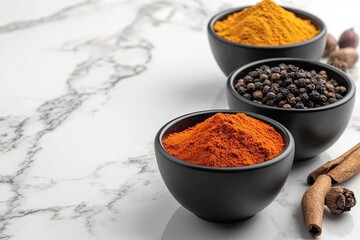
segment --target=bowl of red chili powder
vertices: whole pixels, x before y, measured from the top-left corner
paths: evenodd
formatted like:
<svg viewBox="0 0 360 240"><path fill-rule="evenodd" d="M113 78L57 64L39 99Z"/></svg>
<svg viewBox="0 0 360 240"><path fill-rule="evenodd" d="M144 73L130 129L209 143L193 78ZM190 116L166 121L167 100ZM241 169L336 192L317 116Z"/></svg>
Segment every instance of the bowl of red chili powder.
<svg viewBox="0 0 360 240"><path fill-rule="evenodd" d="M172 120L164 125L158 132L155 139L155 152L158 166L163 180L170 192L181 205L202 219L214 222L232 222L244 220L253 216L268 206L278 194L283 186L290 172L294 156L294 140L290 132L282 125L274 120L258 114L226 110L209 110L184 115Z"/></svg>
<svg viewBox="0 0 360 240"><path fill-rule="evenodd" d="M283 57L296 57L317 60L321 59L326 42L326 37L327 29L325 23L318 17L308 12L298 9L280 6L271 0L263 0L252 6L247 6L224 10L214 15L210 20L207 27L208 38L212 52L216 61L223 73L227 76L238 67L254 61L268 58Z"/></svg>

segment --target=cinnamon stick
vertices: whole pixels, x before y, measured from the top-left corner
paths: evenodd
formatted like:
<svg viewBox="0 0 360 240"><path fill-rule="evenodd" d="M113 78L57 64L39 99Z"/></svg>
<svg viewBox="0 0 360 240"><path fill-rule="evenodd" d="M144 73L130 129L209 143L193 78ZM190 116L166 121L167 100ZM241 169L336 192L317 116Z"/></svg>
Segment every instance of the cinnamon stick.
<svg viewBox="0 0 360 240"><path fill-rule="evenodd" d="M347 180L353 176L360 172L360 149L357 149L348 156L338 165L327 173L327 175L331 177L332 181L334 184L339 183L341 183Z"/></svg>
<svg viewBox="0 0 360 240"><path fill-rule="evenodd" d="M360 149L360 143L357 144L349 150L337 158L333 160L326 163L315 170L308 175L307 180L308 184L313 184L318 176L325 174L329 172L335 168L352 154ZM358 161L359 163L360 161L360 160Z"/></svg>
<svg viewBox="0 0 360 240"><path fill-rule="evenodd" d="M309 232L313 236L319 236L322 231L322 225L323 215L324 209L325 197L331 187L331 178L326 175L319 175L316 179L314 184L306 190L303 196L301 204L305 223Z"/></svg>
<svg viewBox="0 0 360 240"><path fill-rule="evenodd" d="M348 211L350 211L352 207L356 206L356 199L354 193L348 189L345 188L341 186L335 186L337 187L332 187L327 194L325 198L325 205L329 208L331 212L335 214L339 214Z"/></svg>

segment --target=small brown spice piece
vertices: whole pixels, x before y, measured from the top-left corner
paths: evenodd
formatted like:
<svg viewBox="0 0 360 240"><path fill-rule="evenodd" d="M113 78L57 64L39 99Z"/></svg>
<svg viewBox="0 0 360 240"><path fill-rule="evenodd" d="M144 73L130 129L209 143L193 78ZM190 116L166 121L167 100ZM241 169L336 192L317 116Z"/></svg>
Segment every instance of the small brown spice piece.
<svg viewBox="0 0 360 240"><path fill-rule="evenodd" d="M345 48L342 48L338 50L334 51L330 54L329 59L328 61L331 62L336 58L346 63L348 63L347 64L349 68L353 67L358 60L359 58L358 51L357 53L356 49L349 47Z"/></svg>
<svg viewBox="0 0 360 240"><path fill-rule="evenodd" d="M325 200L325 205L329 208L331 212L335 214L339 214L344 212L346 211L350 211L352 207L356 206L356 199L353 192L341 186L335 186L337 187L332 187L327 194Z"/></svg>
<svg viewBox="0 0 360 240"><path fill-rule="evenodd" d="M347 71L348 67L347 63L338 58L331 58L330 60L329 58L328 64L333 66L345 72Z"/></svg>
<svg viewBox="0 0 360 240"><path fill-rule="evenodd" d="M324 208L324 200L326 195L331 187L331 178L326 175L320 175L312 186L306 190L303 196L301 204L303 216L305 221L305 223L309 232L312 236L319 236L322 231L322 224Z"/></svg>
<svg viewBox="0 0 360 240"><path fill-rule="evenodd" d="M325 51L324 49L323 56L325 57L329 56L331 52L335 51L336 50L337 42L336 38L331 34L329 32L327 35L326 42Z"/></svg>
<svg viewBox="0 0 360 240"><path fill-rule="evenodd" d="M355 32L353 28L349 28L351 29L348 29L341 34L340 38L338 43L340 48L344 48L348 47L357 48L359 41L359 37L356 32Z"/></svg>

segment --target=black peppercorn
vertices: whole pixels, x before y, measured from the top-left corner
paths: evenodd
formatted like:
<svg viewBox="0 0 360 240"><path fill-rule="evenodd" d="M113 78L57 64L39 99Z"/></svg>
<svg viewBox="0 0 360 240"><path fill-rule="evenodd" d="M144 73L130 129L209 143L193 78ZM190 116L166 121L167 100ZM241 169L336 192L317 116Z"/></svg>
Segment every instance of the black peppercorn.
<svg viewBox="0 0 360 240"><path fill-rule="evenodd" d="M312 83L310 79L306 78L305 80L304 78L304 84L306 85Z"/></svg>
<svg viewBox="0 0 360 240"><path fill-rule="evenodd" d="M328 98L335 98L335 93L333 92L329 92L325 90L324 93L324 95Z"/></svg>
<svg viewBox="0 0 360 240"><path fill-rule="evenodd" d="M271 85L271 81L269 80L264 80L263 83L263 85L269 85L270 86Z"/></svg>
<svg viewBox="0 0 360 240"><path fill-rule="evenodd" d="M271 87L269 85L265 85L263 88L263 93L266 94L269 92L270 92Z"/></svg>
<svg viewBox="0 0 360 240"><path fill-rule="evenodd" d="M288 89L291 93L296 93L297 92L297 88L295 84L291 84L287 87Z"/></svg>
<svg viewBox="0 0 360 240"><path fill-rule="evenodd" d="M287 70L282 70L280 74L281 79L285 79L289 76L288 75L286 71Z"/></svg>
<svg viewBox="0 0 360 240"><path fill-rule="evenodd" d="M280 63L279 66L280 70L286 70L287 69L287 65L283 63Z"/></svg>
<svg viewBox="0 0 360 240"><path fill-rule="evenodd" d="M326 76L327 75L326 71L322 70L319 72L320 77L321 76Z"/></svg>
<svg viewBox="0 0 360 240"><path fill-rule="evenodd" d="M260 80L263 81L268 79L268 76L267 75L263 73L263 74L260 75Z"/></svg>
<svg viewBox="0 0 360 240"><path fill-rule="evenodd" d="M347 88L340 85L335 79L328 79L326 71L321 71L318 73L314 70L309 71L301 69L293 65L287 65L282 63L277 66L270 67L265 65L262 65L254 70L249 72L247 75L235 82L234 87L239 94L256 103L283 108L289 108L304 109L318 107L333 103L343 98L347 92Z"/></svg>
<svg viewBox="0 0 360 240"><path fill-rule="evenodd" d="M250 77L254 78L258 77L258 72L256 71L252 71L250 72L249 73Z"/></svg>
<svg viewBox="0 0 360 240"><path fill-rule="evenodd" d="M315 85L319 82L315 79L317 78L312 77L311 79L311 83Z"/></svg>
<svg viewBox="0 0 360 240"><path fill-rule="evenodd" d="M255 84L251 82L252 83L248 83L246 87L248 91L252 91L251 92L255 90Z"/></svg>
<svg viewBox="0 0 360 240"><path fill-rule="evenodd" d="M302 93L300 96L301 100L304 102L310 101L309 100L309 95L306 93Z"/></svg>
<svg viewBox="0 0 360 240"><path fill-rule="evenodd" d="M245 84L247 84L253 81L253 78L251 76L247 75L243 78Z"/></svg>
<svg viewBox="0 0 360 240"><path fill-rule="evenodd" d="M306 76L304 72L296 72L296 77L299 78L305 78Z"/></svg>
<svg viewBox="0 0 360 240"><path fill-rule="evenodd" d="M270 100L266 102L266 105L270 106L274 106L275 105L275 101L274 100Z"/></svg>
<svg viewBox="0 0 360 240"><path fill-rule="evenodd" d="M298 92L300 95L304 93L308 93L307 92L306 88L300 88L299 87Z"/></svg>
<svg viewBox="0 0 360 240"><path fill-rule="evenodd" d="M278 105L279 107L283 107L286 103L286 101L280 101Z"/></svg>
<svg viewBox="0 0 360 240"><path fill-rule="evenodd" d="M293 106L293 104L294 106L296 102L296 98L294 97L288 97L287 101L288 101L289 104Z"/></svg>
<svg viewBox="0 0 360 240"><path fill-rule="evenodd" d="M326 96L321 94L319 97L319 100L323 103L325 103L327 101L327 97Z"/></svg>
<svg viewBox="0 0 360 240"><path fill-rule="evenodd" d="M311 77L311 73L309 71L305 71L305 76L306 78L310 78Z"/></svg>
<svg viewBox="0 0 360 240"><path fill-rule="evenodd" d="M344 97L340 94L338 93L335 93L336 99L342 99Z"/></svg>
<svg viewBox="0 0 360 240"><path fill-rule="evenodd" d="M309 102L305 103L305 106L309 108L313 108L315 106L313 101L307 101Z"/></svg>
<svg viewBox="0 0 360 240"><path fill-rule="evenodd" d="M247 99L251 100L252 96L250 94L246 93L242 95L244 96L243 97L247 98Z"/></svg>
<svg viewBox="0 0 360 240"><path fill-rule="evenodd" d="M278 80L277 83L281 88L283 85L283 80Z"/></svg>
<svg viewBox="0 0 360 240"><path fill-rule="evenodd" d="M291 92L286 88L281 88L280 91L284 96L286 96Z"/></svg>
<svg viewBox="0 0 360 240"><path fill-rule="evenodd" d="M253 99L258 101L262 101L261 100L263 97L263 93L261 91L257 90L258 91L254 91L252 94Z"/></svg>
<svg viewBox="0 0 360 240"><path fill-rule="evenodd" d="M290 67L288 69L293 72L295 72L293 73L297 72L298 68L293 65L290 64L288 67Z"/></svg>
<svg viewBox="0 0 360 240"><path fill-rule="evenodd" d="M265 101L276 99L276 94L272 92L268 92L265 97Z"/></svg>
<svg viewBox="0 0 360 240"><path fill-rule="evenodd" d="M272 81L273 80L277 80L280 79L281 75L280 74L276 72L277 73L273 73L271 76Z"/></svg>
<svg viewBox="0 0 360 240"><path fill-rule="evenodd" d="M288 77L291 78L295 78L296 76L295 72L288 72Z"/></svg>
<svg viewBox="0 0 360 240"><path fill-rule="evenodd" d="M286 78L284 81L285 86L286 85L288 85L292 84L292 79L290 78Z"/></svg>
<svg viewBox="0 0 360 240"><path fill-rule="evenodd" d="M277 101L279 101L283 100L284 97L282 93L277 93L276 98Z"/></svg>
<svg viewBox="0 0 360 240"><path fill-rule="evenodd" d="M328 103L333 103L337 101L336 98L328 98Z"/></svg>
<svg viewBox="0 0 360 240"><path fill-rule="evenodd" d="M315 90L316 88L317 91L321 91L320 92L325 90L326 88L325 84L320 81L316 84Z"/></svg>
<svg viewBox="0 0 360 240"><path fill-rule="evenodd" d="M298 81L298 85L296 86L301 87L305 87L306 83L305 85L305 79L304 78L300 78Z"/></svg>
<svg viewBox="0 0 360 240"><path fill-rule="evenodd" d="M307 87L306 88L311 91L311 90L315 90L316 88L317 87L313 84L309 84L305 86Z"/></svg>
<svg viewBox="0 0 360 240"><path fill-rule="evenodd" d="M320 93L319 93L315 90L313 90L309 95L310 99L316 101L319 99L320 95Z"/></svg>
<svg viewBox="0 0 360 240"><path fill-rule="evenodd" d="M299 109L303 109L305 107L303 103L299 102L298 101L295 105L295 108Z"/></svg>
<svg viewBox="0 0 360 240"><path fill-rule="evenodd" d="M269 67L265 65L261 65L263 66L260 66L260 68L263 72L264 71L269 68Z"/></svg>
<svg viewBox="0 0 360 240"><path fill-rule="evenodd" d="M278 67L274 67L270 69L272 71L270 72L276 73L280 73L281 69Z"/></svg>
<svg viewBox="0 0 360 240"><path fill-rule="evenodd" d="M268 75L270 75L272 73L269 67L268 67L264 70L263 71L264 73Z"/></svg>
<svg viewBox="0 0 360 240"><path fill-rule="evenodd" d="M343 94L347 92L347 91L346 87L342 86L338 86L336 87L335 88L335 92L341 94Z"/></svg>
<svg viewBox="0 0 360 240"><path fill-rule="evenodd" d="M244 80L243 79L239 79L235 85L235 87L234 85L235 89L239 89L239 88L244 86L245 84L244 85Z"/></svg>
<svg viewBox="0 0 360 240"><path fill-rule="evenodd" d="M285 104L281 107L287 109L291 109L292 108L290 104Z"/></svg>
<svg viewBox="0 0 360 240"><path fill-rule="evenodd" d="M279 86L280 88L279 84L275 83L274 82L271 86L270 91L276 93L280 92L279 91Z"/></svg>
<svg viewBox="0 0 360 240"><path fill-rule="evenodd" d="M255 85L255 89L257 90L261 90L263 86L264 85L260 82L256 82Z"/></svg>
<svg viewBox="0 0 360 240"><path fill-rule="evenodd" d="M247 89L243 87L239 87L237 90L238 93L242 94L246 93Z"/></svg>

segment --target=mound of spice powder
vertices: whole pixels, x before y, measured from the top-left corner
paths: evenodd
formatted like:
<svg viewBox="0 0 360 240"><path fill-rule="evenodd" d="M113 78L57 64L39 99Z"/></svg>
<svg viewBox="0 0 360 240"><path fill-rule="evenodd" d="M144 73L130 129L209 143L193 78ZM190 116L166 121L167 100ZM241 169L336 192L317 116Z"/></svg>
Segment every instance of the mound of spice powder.
<svg viewBox="0 0 360 240"><path fill-rule="evenodd" d="M284 149L285 144L281 135L271 126L261 121L241 113L231 114L218 113L213 116L198 124L181 132L170 134L163 141L164 148L172 155L184 161L199 165L217 167L235 167L252 165L264 162L273 158L280 154Z"/></svg>
<svg viewBox="0 0 360 240"><path fill-rule="evenodd" d="M271 0L264 0L249 8L246 8L242 11L231 14L225 20L217 21L214 25L214 30L218 36L230 41L242 44L257 46L274 46L292 44L308 40L317 35L319 31L309 19L303 19L297 16L293 13L281 7Z"/></svg>

